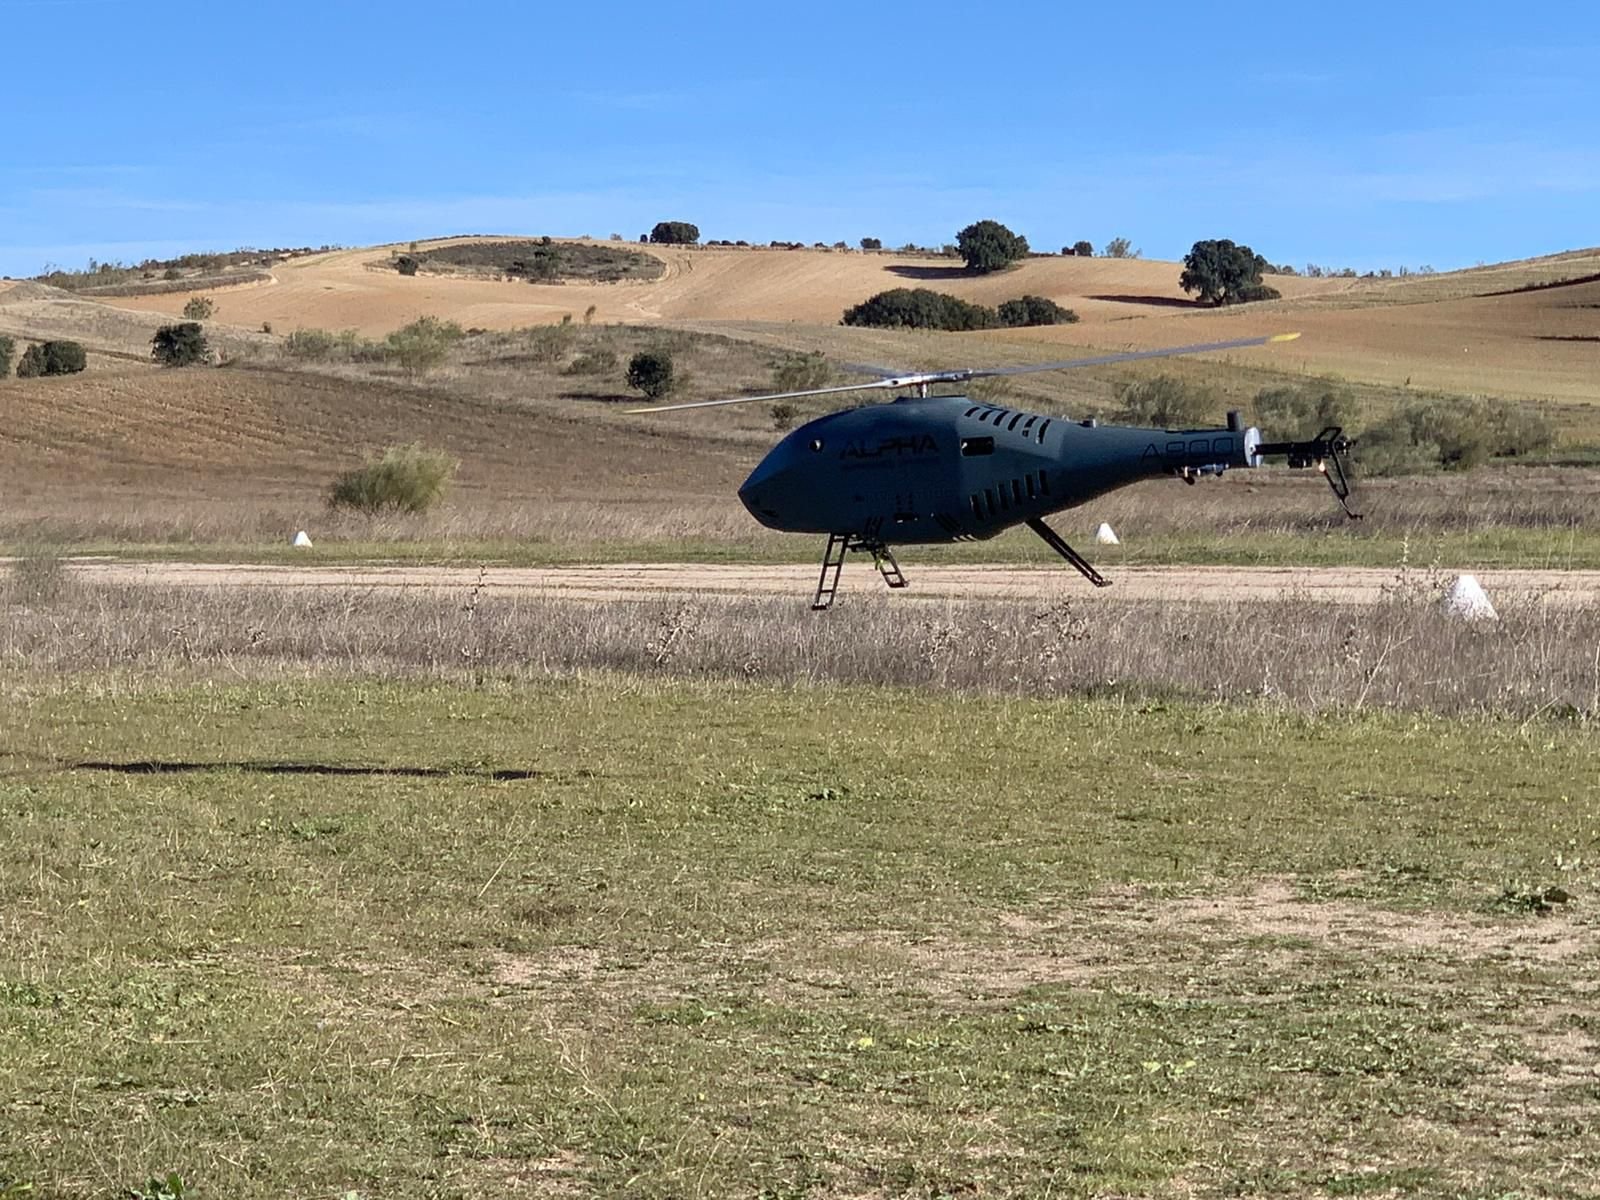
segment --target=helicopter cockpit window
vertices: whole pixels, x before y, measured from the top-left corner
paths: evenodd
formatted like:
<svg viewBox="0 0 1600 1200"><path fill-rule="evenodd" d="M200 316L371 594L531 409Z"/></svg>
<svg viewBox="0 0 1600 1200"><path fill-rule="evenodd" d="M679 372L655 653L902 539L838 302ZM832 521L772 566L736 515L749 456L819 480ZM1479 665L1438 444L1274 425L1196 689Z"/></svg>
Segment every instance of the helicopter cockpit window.
<svg viewBox="0 0 1600 1200"><path fill-rule="evenodd" d="M980 456L993 454L995 442L992 436L962 438L961 443L961 452L963 456Z"/></svg>

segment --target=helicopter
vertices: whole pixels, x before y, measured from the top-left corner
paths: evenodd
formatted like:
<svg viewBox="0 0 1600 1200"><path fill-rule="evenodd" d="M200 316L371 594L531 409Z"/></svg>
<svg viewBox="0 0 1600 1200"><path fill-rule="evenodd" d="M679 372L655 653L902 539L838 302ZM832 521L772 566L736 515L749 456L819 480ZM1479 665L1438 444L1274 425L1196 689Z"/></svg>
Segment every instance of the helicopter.
<svg viewBox="0 0 1600 1200"><path fill-rule="evenodd" d="M828 610L836 596L845 559L852 552L867 553L891 590L908 586L891 546L984 540L1023 523L1097 588L1112 583L1044 521L1046 517L1141 480L1169 475L1190 484L1282 456L1291 468L1314 468L1324 475L1347 516L1354 519L1348 463L1350 441L1339 427L1328 427L1308 441L1267 442L1233 410L1222 427L1173 430L1108 424L1032 413L957 394L929 394L934 385L1263 346L1295 340L1299 333L1283 334L1015 366L887 375L862 383L627 410L632 413L658 413L877 390L906 391L892 401L836 411L793 429L770 450L738 490L740 500L757 521L774 530L827 536L812 610Z"/></svg>

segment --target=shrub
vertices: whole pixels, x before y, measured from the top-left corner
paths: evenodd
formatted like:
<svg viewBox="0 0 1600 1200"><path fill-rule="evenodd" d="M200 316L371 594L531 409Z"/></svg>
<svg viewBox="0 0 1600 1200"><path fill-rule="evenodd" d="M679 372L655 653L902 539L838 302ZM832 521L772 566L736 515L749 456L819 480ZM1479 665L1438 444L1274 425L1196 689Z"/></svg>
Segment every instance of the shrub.
<svg viewBox="0 0 1600 1200"><path fill-rule="evenodd" d="M627 382L629 386L641 391L652 400L658 399L668 394L674 385L672 356L665 351L641 351L631 358L627 372Z"/></svg>
<svg viewBox="0 0 1600 1200"><path fill-rule="evenodd" d="M1494 439L1492 453L1497 457L1517 457L1551 448L1555 444L1556 428L1544 413L1525 406L1503 401L1491 406L1490 421Z"/></svg>
<svg viewBox="0 0 1600 1200"><path fill-rule="evenodd" d="M284 340L283 347L285 353L294 358L309 361L323 361L331 356L337 343L336 335L326 330L313 328L293 330Z"/></svg>
<svg viewBox="0 0 1600 1200"><path fill-rule="evenodd" d="M412 254L400 255L396 262L396 268L399 274L410 277L417 275L421 262Z"/></svg>
<svg viewBox="0 0 1600 1200"><path fill-rule="evenodd" d="M86 355L82 345L72 341L47 341L30 345L17 363L16 374L19 378L62 375L80 372L86 368Z"/></svg>
<svg viewBox="0 0 1600 1200"><path fill-rule="evenodd" d="M956 297L922 288L895 288L875 295L845 312L841 323L846 325L892 328L923 328L959 331L992 328L999 323L994 310L964 301Z"/></svg>
<svg viewBox="0 0 1600 1200"><path fill-rule="evenodd" d="M1265 432L1263 440L1308 440L1328 427L1337 426L1349 432L1360 423L1360 405L1349 392L1330 386L1305 385L1263 389L1255 396L1254 407L1257 422Z"/></svg>
<svg viewBox="0 0 1600 1200"><path fill-rule="evenodd" d="M1093 257L1094 251L1092 244L1086 240L1079 240L1073 244L1071 250L1073 255L1081 257Z"/></svg>
<svg viewBox="0 0 1600 1200"><path fill-rule="evenodd" d="M585 326L591 326L597 313L597 305L591 303L583 313L583 322Z"/></svg>
<svg viewBox="0 0 1600 1200"><path fill-rule="evenodd" d="M860 241L861 249L865 251L875 251L883 249L881 239L873 237L863 237Z"/></svg>
<svg viewBox="0 0 1600 1200"><path fill-rule="evenodd" d="M982 220L965 227L958 233L956 247L969 269L981 272L989 272L1001 269L1026 256L1029 250L1026 238L1015 234L1004 225L992 220Z"/></svg>
<svg viewBox="0 0 1600 1200"><path fill-rule="evenodd" d="M779 402L772 405L771 412L774 430L778 432L785 432L793 427L798 415L798 411L793 405L783 402Z"/></svg>
<svg viewBox="0 0 1600 1200"><path fill-rule="evenodd" d="M261 325L261 333L269 335L273 333L273 327L271 321L263 321Z"/></svg>
<svg viewBox="0 0 1600 1200"><path fill-rule="evenodd" d="M526 338L529 357L535 362L547 364L559 361L570 351L576 338L576 332L568 322L561 324L535 327L526 331Z"/></svg>
<svg viewBox="0 0 1600 1200"><path fill-rule="evenodd" d="M10 374L13 354L15 350L15 342L11 337L0 335L0 379Z"/></svg>
<svg viewBox="0 0 1600 1200"><path fill-rule="evenodd" d="M1266 284L1248 284L1238 289L1228 303L1246 303L1281 299L1281 293L1275 288Z"/></svg>
<svg viewBox="0 0 1600 1200"><path fill-rule="evenodd" d="M1114 419L1123 423L1169 429L1180 429L1200 427L1213 421L1219 403L1209 390L1189 385L1177 377L1163 374L1126 385L1119 393Z"/></svg>
<svg viewBox="0 0 1600 1200"><path fill-rule="evenodd" d="M410 375L423 373L441 364L446 358L451 347L465 335L456 322L444 321L432 316L425 316L390 333L383 344L388 356L394 358Z"/></svg>
<svg viewBox="0 0 1600 1200"><path fill-rule="evenodd" d="M693 244L699 241L700 229L692 223L680 221L663 221L657 223L649 235L649 241L660 244Z"/></svg>
<svg viewBox="0 0 1600 1200"><path fill-rule="evenodd" d="M605 347L596 347L581 353L563 369L562 373L570 376L607 374L617 367L617 355L612 349Z"/></svg>
<svg viewBox="0 0 1600 1200"><path fill-rule="evenodd" d="M213 298L206 296L194 296L185 303L182 314L188 321L203 321L212 317L215 311L215 304Z"/></svg>
<svg viewBox="0 0 1600 1200"><path fill-rule="evenodd" d="M1505 401L1431 399L1412 403L1366 431L1357 439L1353 455L1359 470L1368 475L1406 474L1428 469L1470 469L1494 457L1514 457L1548 448L1555 440L1555 430L1543 413Z"/></svg>
<svg viewBox="0 0 1600 1200"><path fill-rule="evenodd" d="M1140 257L1141 251L1132 248L1130 240L1120 236L1112 239L1107 243L1103 251L1103 256L1117 259L1136 258Z"/></svg>
<svg viewBox="0 0 1600 1200"><path fill-rule="evenodd" d="M371 515L387 512L423 513L443 499L458 463L444 451L423 448L418 442L405 446L392 446L360 468L341 475L330 488L329 503L333 508L348 508Z"/></svg>
<svg viewBox="0 0 1600 1200"><path fill-rule="evenodd" d="M789 354L772 364L772 390L776 392L795 392L816 389L826 386L831 371L820 351L800 354Z"/></svg>
<svg viewBox="0 0 1600 1200"><path fill-rule="evenodd" d="M1075 312L1060 306L1048 298L1025 294L1022 298L1006 301L1000 305L997 312L999 322L1002 326L1013 327L1036 326L1075 323L1079 318Z"/></svg>
<svg viewBox="0 0 1600 1200"><path fill-rule="evenodd" d="M42 348L39 344L30 344L24 351L16 366L16 377L21 378L32 378L42 376L44 372L44 360Z"/></svg>
<svg viewBox="0 0 1600 1200"><path fill-rule="evenodd" d="M171 367L184 367L204 362L209 352L209 346L202 326L195 321L160 326L152 340L152 358L162 366Z"/></svg>

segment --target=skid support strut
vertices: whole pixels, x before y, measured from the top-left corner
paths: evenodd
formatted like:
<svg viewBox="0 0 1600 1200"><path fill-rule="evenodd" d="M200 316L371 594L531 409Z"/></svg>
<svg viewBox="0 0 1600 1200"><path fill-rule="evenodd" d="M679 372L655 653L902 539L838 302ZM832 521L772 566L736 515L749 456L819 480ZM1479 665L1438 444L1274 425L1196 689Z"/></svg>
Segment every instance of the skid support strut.
<svg viewBox="0 0 1600 1200"><path fill-rule="evenodd" d="M891 589L906 588L907 581L887 545L854 534L830 534L825 551L812 609L818 611L830 608L836 595L845 558L850 551L866 551L872 554L875 566Z"/></svg>
<svg viewBox="0 0 1600 1200"><path fill-rule="evenodd" d="M1026 523L1043 541L1065 559L1096 587L1106 587L1111 585L1111 581L1102 575L1040 518L1031 518Z"/></svg>

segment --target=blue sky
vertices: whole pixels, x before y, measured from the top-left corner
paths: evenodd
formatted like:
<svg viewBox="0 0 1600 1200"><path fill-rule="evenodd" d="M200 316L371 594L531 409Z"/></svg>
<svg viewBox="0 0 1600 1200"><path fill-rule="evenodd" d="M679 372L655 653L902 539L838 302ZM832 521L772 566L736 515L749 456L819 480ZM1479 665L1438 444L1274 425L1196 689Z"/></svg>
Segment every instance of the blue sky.
<svg viewBox="0 0 1600 1200"><path fill-rule="evenodd" d="M267 0L164 7L122 0L0 0L7 36L0 102L10 113L0 151L0 274L244 245L357 244L469 232L635 237L661 218L695 221L706 238L942 243L972 219L999 218L1042 249L1124 235L1151 257L1179 258L1198 237L1234 237L1276 261L1367 268L1429 265L1444 269L1600 243L1600 6L1573 3L1113 4L654 4Z"/></svg>

